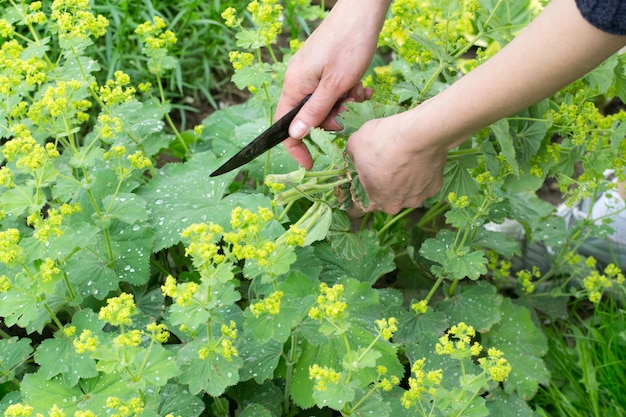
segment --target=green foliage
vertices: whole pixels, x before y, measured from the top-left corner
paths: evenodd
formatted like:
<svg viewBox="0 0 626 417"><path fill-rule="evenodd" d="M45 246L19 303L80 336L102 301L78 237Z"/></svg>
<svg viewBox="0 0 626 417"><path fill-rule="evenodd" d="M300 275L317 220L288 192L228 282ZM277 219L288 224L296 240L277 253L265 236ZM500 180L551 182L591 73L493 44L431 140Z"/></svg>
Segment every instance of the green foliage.
<svg viewBox="0 0 626 417"><path fill-rule="evenodd" d="M529 416L542 411L579 406L580 379L590 389L615 386L588 400L596 415L604 398L619 398L621 375L599 365L624 361L601 341L623 341L623 327L602 310L602 294L623 285L624 276L616 265L602 265L575 252L588 237L605 237L608 229L588 218L568 229L553 207L531 195L548 176L556 176L572 203L610 188L602 179L605 168L623 167L623 114L604 115L596 104L624 94L623 57L617 56L555 96L482 131L449 154L442 193L428 202L418 222L408 223L408 210L395 217L377 213L356 221L345 214L352 204L368 206L367 196L343 150L347 137L369 119L394 114L439 91L503 46L536 12L529 2L479 1L422 2L415 9L395 0L379 42L396 53L388 66L376 68L366 80L376 91L372 101L347 105L341 133L313 130L307 141L314 154L314 170L304 172L280 147L233 173L212 179L207 174L270 123L287 58L298 48L298 31L324 15L323 9L306 1L232 3L232 7L193 1L140 8L127 2L90 7L87 2L55 1L46 5L5 2L0 9L0 128L2 164L0 168L0 410L7 416L231 416L260 417L400 415ZM235 71L232 81L254 94L248 102L218 111L192 130L180 132L171 119L168 88L202 88L182 83L182 79L201 80L207 66L194 61L222 56L226 46L240 48L228 54ZM563 300L585 300L598 311L582 328L571 328L577 343L545 337L541 322L568 314ZM551 247L548 267L512 268L526 247L541 242ZM513 219L526 234L521 241L484 226ZM559 348L574 356L576 370L560 363ZM215 28L235 30L237 35L212 37ZM278 36L284 29L291 42L281 49ZM575 162L581 161L585 173L574 178ZM204 59L191 52L198 48L211 50ZM159 166L165 155L181 160Z"/></svg>

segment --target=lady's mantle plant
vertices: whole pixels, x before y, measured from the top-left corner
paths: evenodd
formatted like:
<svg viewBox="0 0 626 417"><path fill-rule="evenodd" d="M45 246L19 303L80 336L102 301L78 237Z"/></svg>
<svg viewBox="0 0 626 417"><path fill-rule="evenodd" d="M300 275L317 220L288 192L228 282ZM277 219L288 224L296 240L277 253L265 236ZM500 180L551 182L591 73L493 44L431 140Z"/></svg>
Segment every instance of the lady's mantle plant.
<svg viewBox="0 0 626 417"><path fill-rule="evenodd" d="M208 177L209 172L271 121L285 61L302 39L292 38L288 50L275 47L284 25L294 35L324 11L306 1L253 0L245 11L226 8L222 17L235 31L240 50L231 52L235 83L255 94L248 103L215 113L193 131L178 132L168 113L162 77L177 63L168 50L179 39L159 15L137 27L135 37L153 80L132 80L122 70L98 84L93 40L107 32L107 18L93 13L88 1L8 2L0 4L0 135L1 139L0 196L0 409L5 416L216 416L269 417L315 415L454 415L532 415L527 402L550 376L542 358L548 345L532 318L544 309L547 279L556 277L554 295L587 296L596 304L607 287L623 284L624 277L614 265L599 270L592 260L578 258L574 251L583 238L602 229L591 222L568 232L545 205L511 190L531 190L551 172L569 173L575 157L582 158L586 169L572 198L601 190L599 172L622 163L623 116L602 116L587 100L617 91L621 60L616 57L573 89L487 129L450 155L443 198L433 201L410 237L404 230L401 217L372 216L355 233L344 209L354 200L367 206L367 198L342 150L346 136L367 119L403 110L385 101L413 105L442 88L458 74L476 64L464 60L465 52L477 48L479 60L493 52L530 18L530 8L501 1L465 2L394 2L380 42L395 51L398 59L368 75L379 101L355 106L342 117L346 130L338 135L314 130L309 140L317 152L314 171L298 171L284 151L276 149L262 163L252 162L243 176ZM554 266L547 273L532 269L512 273L510 259L519 252L519 244L501 234L484 230L483 223L515 217L557 250ZM156 167L163 152L179 156L183 162ZM393 270L396 288L374 285ZM432 230L430 222L445 213L446 227ZM517 294L517 299L501 296L500 288ZM548 140L557 132L563 138L559 144ZM567 186L575 179L562 177Z"/></svg>

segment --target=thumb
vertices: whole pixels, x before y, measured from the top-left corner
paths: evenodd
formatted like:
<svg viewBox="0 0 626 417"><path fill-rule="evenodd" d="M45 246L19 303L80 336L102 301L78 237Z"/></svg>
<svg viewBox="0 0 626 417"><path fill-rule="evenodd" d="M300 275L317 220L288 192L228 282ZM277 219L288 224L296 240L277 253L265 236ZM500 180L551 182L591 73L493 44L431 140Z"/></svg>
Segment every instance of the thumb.
<svg viewBox="0 0 626 417"><path fill-rule="evenodd" d="M312 94L290 125L289 130L289 136L294 139L302 139L312 128L320 126L332 111L335 104L344 93L340 91L330 91L320 85Z"/></svg>

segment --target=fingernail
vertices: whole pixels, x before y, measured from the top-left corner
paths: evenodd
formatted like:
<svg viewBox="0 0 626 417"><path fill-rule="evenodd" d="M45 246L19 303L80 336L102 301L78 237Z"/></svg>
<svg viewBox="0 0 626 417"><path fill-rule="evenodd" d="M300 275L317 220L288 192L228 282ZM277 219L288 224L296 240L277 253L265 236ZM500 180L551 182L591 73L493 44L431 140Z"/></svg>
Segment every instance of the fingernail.
<svg viewBox="0 0 626 417"><path fill-rule="evenodd" d="M304 122L300 120L296 120L290 125L289 132L290 137L297 139L301 139L303 137L308 133L309 129L309 128Z"/></svg>

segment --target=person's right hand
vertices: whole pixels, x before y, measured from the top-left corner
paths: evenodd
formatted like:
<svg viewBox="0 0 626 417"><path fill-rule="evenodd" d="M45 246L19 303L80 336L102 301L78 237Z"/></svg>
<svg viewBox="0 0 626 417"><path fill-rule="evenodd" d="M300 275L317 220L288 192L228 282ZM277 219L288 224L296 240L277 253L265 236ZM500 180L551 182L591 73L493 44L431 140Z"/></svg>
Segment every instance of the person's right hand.
<svg viewBox="0 0 626 417"><path fill-rule="evenodd" d="M310 153L301 140L311 128L320 126L330 130L336 130L340 128L335 119L343 101L363 101L369 93L363 89L360 81L375 53L379 32L390 0L340 0L331 11L327 17L313 33L298 52L289 60L282 91L277 107L275 118L279 118L290 110L307 95L311 96L291 124L289 132L290 136L284 143L287 149L296 161L307 169L311 168L313 163Z"/></svg>

